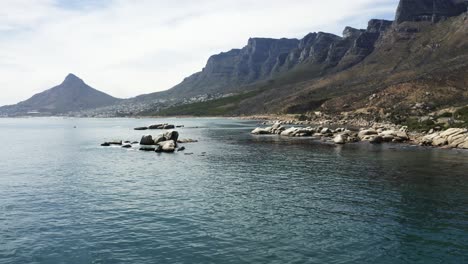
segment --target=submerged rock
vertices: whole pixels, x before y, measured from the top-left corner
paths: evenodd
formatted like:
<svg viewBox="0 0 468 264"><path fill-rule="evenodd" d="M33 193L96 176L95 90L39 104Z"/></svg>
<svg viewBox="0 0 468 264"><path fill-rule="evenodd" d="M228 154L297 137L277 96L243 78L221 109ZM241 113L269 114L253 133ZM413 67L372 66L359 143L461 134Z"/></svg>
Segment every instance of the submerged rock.
<svg viewBox="0 0 468 264"><path fill-rule="evenodd" d="M177 152L182 151L183 151L187 148L183 147L181 147L177 149Z"/></svg>
<svg viewBox="0 0 468 264"><path fill-rule="evenodd" d="M198 140L188 139L181 139L177 140L177 143L183 143L181 144L186 143L194 143L198 142Z"/></svg>
<svg viewBox="0 0 468 264"><path fill-rule="evenodd" d="M141 147L139 150L142 151L153 152L157 149L154 147Z"/></svg>
<svg viewBox="0 0 468 264"><path fill-rule="evenodd" d="M157 129L163 129L163 128L165 124L156 124L148 126L148 129L154 130Z"/></svg>

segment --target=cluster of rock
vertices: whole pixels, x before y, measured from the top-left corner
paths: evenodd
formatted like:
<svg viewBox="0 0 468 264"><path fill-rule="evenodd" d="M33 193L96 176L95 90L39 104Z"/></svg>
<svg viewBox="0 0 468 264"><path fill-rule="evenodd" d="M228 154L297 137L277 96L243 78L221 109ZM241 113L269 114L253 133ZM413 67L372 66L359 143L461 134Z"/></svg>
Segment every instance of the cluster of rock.
<svg viewBox="0 0 468 264"><path fill-rule="evenodd" d="M176 131L169 131L154 137L151 135L143 135L140 142L134 141L135 142L116 140L118 141L106 142L100 145L107 147L113 145L119 145L123 148L132 148L134 144L139 144L140 146L139 150L143 151L164 152L169 153L177 151L181 151L185 150L185 147L178 147L178 144L187 143L191 143L198 142L197 140L189 139L179 139L179 133Z"/></svg>
<svg viewBox="0 0 468 264"><path fill-rule="evenodd" d="M277 135L289 137L315 137L330 140L337 144L343 144L361 141L367 141L371 143L394 142L404 142L410 140L405 127L398 128L384 127L378 127L366 129L362 129L359 131L353 131L343 128L332 129L325 127L293 127L287 128L278 123L277 123L272 126L264 128L256 128L251 133L255 135Z"/></svg>
<svg viewBox="0 0 468 264"><path fill-rule="evenodd" d="M114 140L116 141L105 142L100 145L106 147L114 145L122 146L124 148L131 148L133 144L138 144L138 142L136 141L132 142L130 141Z"/></svg>
<svg viewBox="0 0 468 264"><path fill-rule="evenodd" d="M138 127L133 129L136 130L154 130L161 129L159 130L169 129L180 128L184 126L177 126L170 124L164 123L166 124L157 124L151 125L147 127Z"/></svg>
<svg viewBox="0 0 468 264"><path fill-rule="evenodd" d="M431 133L427 135L422 137L419 141L420 145L429 146L442 147L453 148L468 149L468 130L461 128L451 128L444 131Z"/></svg>

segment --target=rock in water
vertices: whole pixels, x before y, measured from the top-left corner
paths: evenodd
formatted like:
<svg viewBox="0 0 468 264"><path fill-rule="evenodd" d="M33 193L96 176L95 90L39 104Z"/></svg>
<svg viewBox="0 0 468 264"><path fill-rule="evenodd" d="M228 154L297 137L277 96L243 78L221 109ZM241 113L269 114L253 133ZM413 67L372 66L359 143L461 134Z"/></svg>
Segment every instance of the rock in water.
<svg viewBox="0 0 468 264"><path fill-rule="evenodd" d="M251 134L258 135L271 134L271 129L267 128L258 128L254 129L251 133Z"/></svg>
<svg viewBox="0 0 468 264"><path fill-rule="evenodd" d="M139 130L139 131L143 130L147 130L149 128L147 127L136 127L138 128L134 128L134 130Z"/></svg>
<svg viewBox="0 0 468 264"><path fill-rule="evenodd" d="M346 142L346 140L344 136L340 134L336 136L333 140L335 144L345 144Z"/></svg>
<svg viewBox="0 0 468 264"><path fill-rule="evenodd" d="M107 147L111 145L107 142L104 143L100 145L106 147Z"/></svg>
<svg viewBox="0 0 468 264"><path fill-rule="evenodd" d="M358 137L361 139L365 138L367 136L373 135L377 135L378 133L378 132L372 129L368 129L370 130L363 130L358 133Z"/></svg>
<svg viewBox="0 0 468 264"><path fill-rule="evenodd" d="M370 143L375 144L379 144L383 142L383 138L380 136L371 136L370 140L369 141Z"/></svg>
<svg viewBox="0 0 468 264"><path fill-rule="evenodd" d="M153 147L142 147L138 150L143 151L144 151L151 152L149 151L153 152L157 149Z"/></svg>
<svg viewBox="0 0 468 264"><path fill-rule="evenodd" d="M167 141L159 143L159 146L161 146L161 151L164 152L174 152L176 148L176 144L175 141L171 140Z"/></svg>
<svg viewBox="0 0 468 264"><path fill-rule="evenodd" d="M325 135L328 134L332 133L332 131L328 128L323 128L320 132L320 133Z"/></svg>
<svg viewBox="0 0 468 264"><path fill-rule="evenodd" d="M183 147L181 147L177 149L177 152L182 151L183 151L187 148Z"/></svg>
<svg viewBox="0 0 468 264"><path fill-rule="evenodd" d="M178 142L177 141L179 137L179 133L176 131L169 131L164 134L164 138L167 140L173 140L174 142Z"/></svg>
<svg viewBox="0 0 468 264"><path fill-rule="evenodd" d="M194 143L198 142L198 140L188 139L180 139L176 142L179 143Z"/></svg>
<svg viewBox="0 0 468 264"><path fill-rule="evenodd" d="M162 135L160 135L155 138L154 139L154 144L156 145L160 143L161 142L166 141L166 138Z"/></svg>
<svg viewBox="0 0 468 264"><path fill-rule="evenodd" d="M140 145L154 145L154 143L153 139L151 135L146 135L142 136L142 137L140 141Z"/></svg>
<svg viewBox="0 0 468 264"><path fill-rule="evenodd" d="M163 129L173 129L176 127L173 125L164 125Z"/></svg>
<svg viewBox="0 0 468 264"><path fill-rule="evenodd" d="M152 130L157 129L162 129L164 126L164 124L153 124L155 125L150 125L148 128Z"/></svg>
<svg viewBox="0 0 468 264"><path fill-rule="evenodd" d="M126 144L122 145L122 148L132 148L132 145L130 144Z"/></svg>

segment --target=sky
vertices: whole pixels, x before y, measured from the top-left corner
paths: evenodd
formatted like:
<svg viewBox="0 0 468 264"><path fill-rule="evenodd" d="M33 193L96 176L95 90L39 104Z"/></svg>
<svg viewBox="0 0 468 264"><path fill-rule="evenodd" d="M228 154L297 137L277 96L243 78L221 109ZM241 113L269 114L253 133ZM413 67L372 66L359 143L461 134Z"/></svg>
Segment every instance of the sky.
<svg viewBox="0 0 468 264"><path fill-rule="evenodd" d="M0 0L0 105L14 104L61 83L68 73L74 73L91 86L119 98L125 98L168 89L179 83L186 77L203 69L210 55L245 46L249 37L300 38L311 32L323 31L340 35L346 25L364 29L369 19L374 18L393 19L399 0L335 0L331 1L315 0L127 0Z"/></svg>

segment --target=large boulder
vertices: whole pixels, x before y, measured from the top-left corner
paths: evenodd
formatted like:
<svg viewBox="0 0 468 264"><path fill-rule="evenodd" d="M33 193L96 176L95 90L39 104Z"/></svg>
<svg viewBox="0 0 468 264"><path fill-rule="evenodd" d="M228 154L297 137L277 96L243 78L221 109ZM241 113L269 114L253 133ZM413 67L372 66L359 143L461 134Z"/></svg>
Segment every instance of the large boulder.
<svg viewBox="0 0 468 264"><path fill-rule="evenodd" d="M324 135L331 134L332 133L331 129L327 128L322 128L324 129L321 129L320 133Z"/></svg>
<svg viewBox="0 0 468 264"><path fill-rule="evenodd" d="M290 127L292 128L287 129L280 133L281 136L293 136L299 129L294 127Z"/></svg>
<svg viewBox="0 0 468 264"><path fill-rule="evenodd" d="M451 128L441 133L440 134L441 137L449 139L447 138L454 135L464 134L467 133L467 129L457 128Z"/></svg>
<svg viewBox="0 0 468 264"><path fill-rule="evenodd" d="M366 129L368 130L363 130L359 131L358 136L361 139L366 138L364 137L372 135L376 135L379 133L375 130L371 129Z"/></svg>
<svg viewBox="0 0 468 264"><path fill-rule="evenodd" d="M283 132L286 128L281 125L281 123L278 123L278 122L274 124L271 128L271 134L281 134L281 132Z"/></svg>
<svg viewBox="0 0 468 264"><path fill-rule="evenodd" d="M278 123L275 123L272 127L273 131L274 130L281 128L281 123L277 122Z"/></svg>
<svg viewBox="0 0 468 264"><path fill-rule="evenodd" d="M448 142L446 138L441 136L439 136L435 137L432 141L432 145L435 146L444 146L448 144Z"/></svg>
<svg viewBox="0 0 468 264"><path fill-rule="evenodd" d="M346 139L344 135L340 134L336 136L333 140L335 144L344 144L346 143Z"/></svg>
<svg viewBox="0 0 468 264"><path fill-rule="evenodd" d="M169 141L160 142L159 144L160 148L159 148L161 152L174 152L176 149L176 145L175 141L171 140L167 140Z"/></svg>
<svg viewBox="0 0 468 264"><path fill-rule="evenodd" d="M435 133L434 133L427 135L421 138L420 143L421 145L430 146L432 145L435 138L439 137L439 134L441 134L437 132Z"/></svg>
<svg viewBox="0 0 468 264"><path fill-rule="evenodd" d="M256 135L271 134L271 128L257 128L255 129L250 133Z"/></svg>
<svg viewBox="0 0 468 264"><path fill-rule="evenodd" d="M383 137L377 135L375 136L371 136L369 140L370 143L374 144L378 144L383 142Z"/></svg>
<svg viewBox="0 0 468 264"><path fill-rule="evenodd" d="M169 131L164 134L164 138L167 140L173 140L174 142L178 142L177 141L179 137L179 133L176 131Z"/></svg>
<svg viewBox="0 0 468 264"><path fill-rule="evenodd" d="M152 136L150 135L146 135L142 136L142 137L140 141L140 145L154 145L154 141Z"/></svg>
<svg viewBox="0 0 468 264"><path fill-rule="evenodd" d="M464 142L464 143L458 145L458 148L467 149L468 149L468 137L467 137Z"/></svg>
<svg viewBox="0 0 468 264"><path fill-rule="evenodd" d="M153 139L155 145L159 144L161 142L166 141L166 139L164 135L158 135L155 139L154 137L154 141Z"/></svg>
<svg viewBox="0 0 468 264"><path fill-rule="evenodd" d="M464 134L460 134L462 135L458 135L449 137L448 141L449 147L453 148L457 148L458 146L463 144L467 139L468 141L468 135Z"/></svg>
<svg viewBox="0 0 468 264"><path fill-rule="evenodd" d="M407 132L403 131L397 131L396 134L396 136L402 140L402 141L406 141L409 140L409 134L408 136Z"/></svg>

